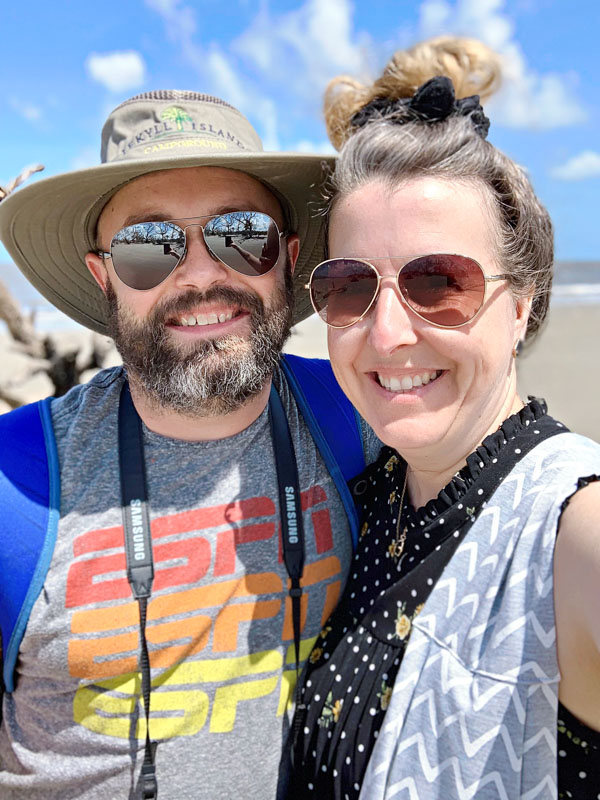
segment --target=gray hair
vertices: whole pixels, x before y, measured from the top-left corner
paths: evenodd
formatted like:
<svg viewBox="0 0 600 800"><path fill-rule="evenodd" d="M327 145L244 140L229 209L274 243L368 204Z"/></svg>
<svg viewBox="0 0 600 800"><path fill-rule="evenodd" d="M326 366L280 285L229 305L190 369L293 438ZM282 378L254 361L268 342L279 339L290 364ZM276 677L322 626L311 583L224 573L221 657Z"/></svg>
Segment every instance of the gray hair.
<svg viewBox="0 0 600 800"><path fill-rule="evenodd" d="M330 178L328 194L330 212L340 199L372 180L381 180L391 191L404 181L426 176L468 182L484 188L496 225L496 239L499 261L503 270L510 275L509 281L515 297L534 297L525 340L532 340L540 328L547 312L552 281L553 249L553 230L549 214L537 198L523 169L485 140L476 132L469 117L451 117L442 122L408 121L401 125L393 120L378 117L351 134L343 145L334 173Z"/></svg>

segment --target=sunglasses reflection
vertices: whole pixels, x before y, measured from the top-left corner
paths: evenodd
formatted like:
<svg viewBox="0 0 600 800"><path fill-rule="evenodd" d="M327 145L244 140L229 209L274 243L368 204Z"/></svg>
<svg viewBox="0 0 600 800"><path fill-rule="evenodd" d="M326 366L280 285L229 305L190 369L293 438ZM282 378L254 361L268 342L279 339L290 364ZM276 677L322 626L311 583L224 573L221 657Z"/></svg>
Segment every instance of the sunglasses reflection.
<svg viewBox="0 0 600 800"><path fill-rule="evenodd" d="M280 236L278 228L274 221L270 220L267 230L257 231L253 229L249 230L246 238L255 241L243 247L236 241L232 235L225 235L225 247L230 247L236 251L247 263L258 271L262 271L266 267L270 270L278 259L280 250ZM255 255L249 247L256 244L260 245L260 255Z"/></svg>
<svg viewBox="0 0 600 800"><path fill-rule="evenodd" d="M486 275L478 262L468 257L455 254L432 254L411 259L399 268L395 276L396 285L404 303L420 318L439 327L454 328L467 324L477 316L485 300L487 283L507 279L507 274ZM386 278L381 276L374 265L362 259L336 258L325 261L316 267L309 281L311 301L319 316L331 327L347 327L359 321L369 312L377 300L381 284Z"/></svg>
<svg viewBox="0 0 600 800"><path fill-rule="evenodd" d="M212 217L205 226L196 221L206 217L197 217L175 221L151 221L139 223L125 227L114 236L111 245L111 253L116 273L122 281L132 288L139 289L153 288L166 279L185 258L188 250L188 229L195 227L200 228L208 252L212 258L221 262L235 271L248 276L263 276L273 268L279 259L281 236L277 224L270 216L256 211L237 211Z"/></svg>

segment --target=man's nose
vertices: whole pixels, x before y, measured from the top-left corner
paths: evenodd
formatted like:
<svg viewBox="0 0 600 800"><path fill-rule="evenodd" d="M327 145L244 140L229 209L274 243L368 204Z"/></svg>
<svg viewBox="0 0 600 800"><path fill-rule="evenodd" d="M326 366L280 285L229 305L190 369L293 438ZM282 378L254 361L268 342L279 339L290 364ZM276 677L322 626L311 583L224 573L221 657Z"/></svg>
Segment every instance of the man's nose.
<svg viewBox="0 0 600 800"><path fill-rule="evenodd" d="M173 273L174 284L180 288L187 288L191 287L205 289L212 285L219 283L227 283L231 278L231 269L210 253L204 239L201 226L198 224L185 227L186 241L186 254Z"/></svg>

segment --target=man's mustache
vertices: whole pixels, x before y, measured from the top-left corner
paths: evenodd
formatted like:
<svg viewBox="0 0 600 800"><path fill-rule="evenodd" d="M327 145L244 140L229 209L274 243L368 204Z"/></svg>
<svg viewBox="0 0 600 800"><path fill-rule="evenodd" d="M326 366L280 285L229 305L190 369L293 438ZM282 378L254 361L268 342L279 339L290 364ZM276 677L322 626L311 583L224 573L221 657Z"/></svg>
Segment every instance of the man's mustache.
<svg viewBox="0 0 600 800"><path fill-rule="evenodd" d="M252 314L264 314L265 307L260 297L252 292L223 286L215 286L204 292L189 290L175 298L166 299L156 306L152 314L152 321L164 323L175 316L187 312L193 307L206 303L221 301L228 305L236 306Z"/></svg>

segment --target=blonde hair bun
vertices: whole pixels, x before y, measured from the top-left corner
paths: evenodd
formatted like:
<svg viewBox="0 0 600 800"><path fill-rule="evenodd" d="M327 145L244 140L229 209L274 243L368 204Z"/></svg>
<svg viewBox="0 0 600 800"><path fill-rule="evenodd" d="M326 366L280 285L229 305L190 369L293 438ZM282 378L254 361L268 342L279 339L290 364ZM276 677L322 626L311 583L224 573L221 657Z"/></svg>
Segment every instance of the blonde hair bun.
<svg viewBox="0 0 600 800"><path fill-rule="evenodd" d="M457 100L477 93L483 102L490 97L500 85L501 75L500 59L491 49L478 40L461 37L441 36L419 43L410 49L397 51L388 62L381 76L368 86L349 76L338 76L329 82L324 94L324 110L327 133L334 147L339 150L352 131L351 120L358 111L377 97L391 101L412 96L423 83L436 76L442 75L452 79Z"/></svg>

